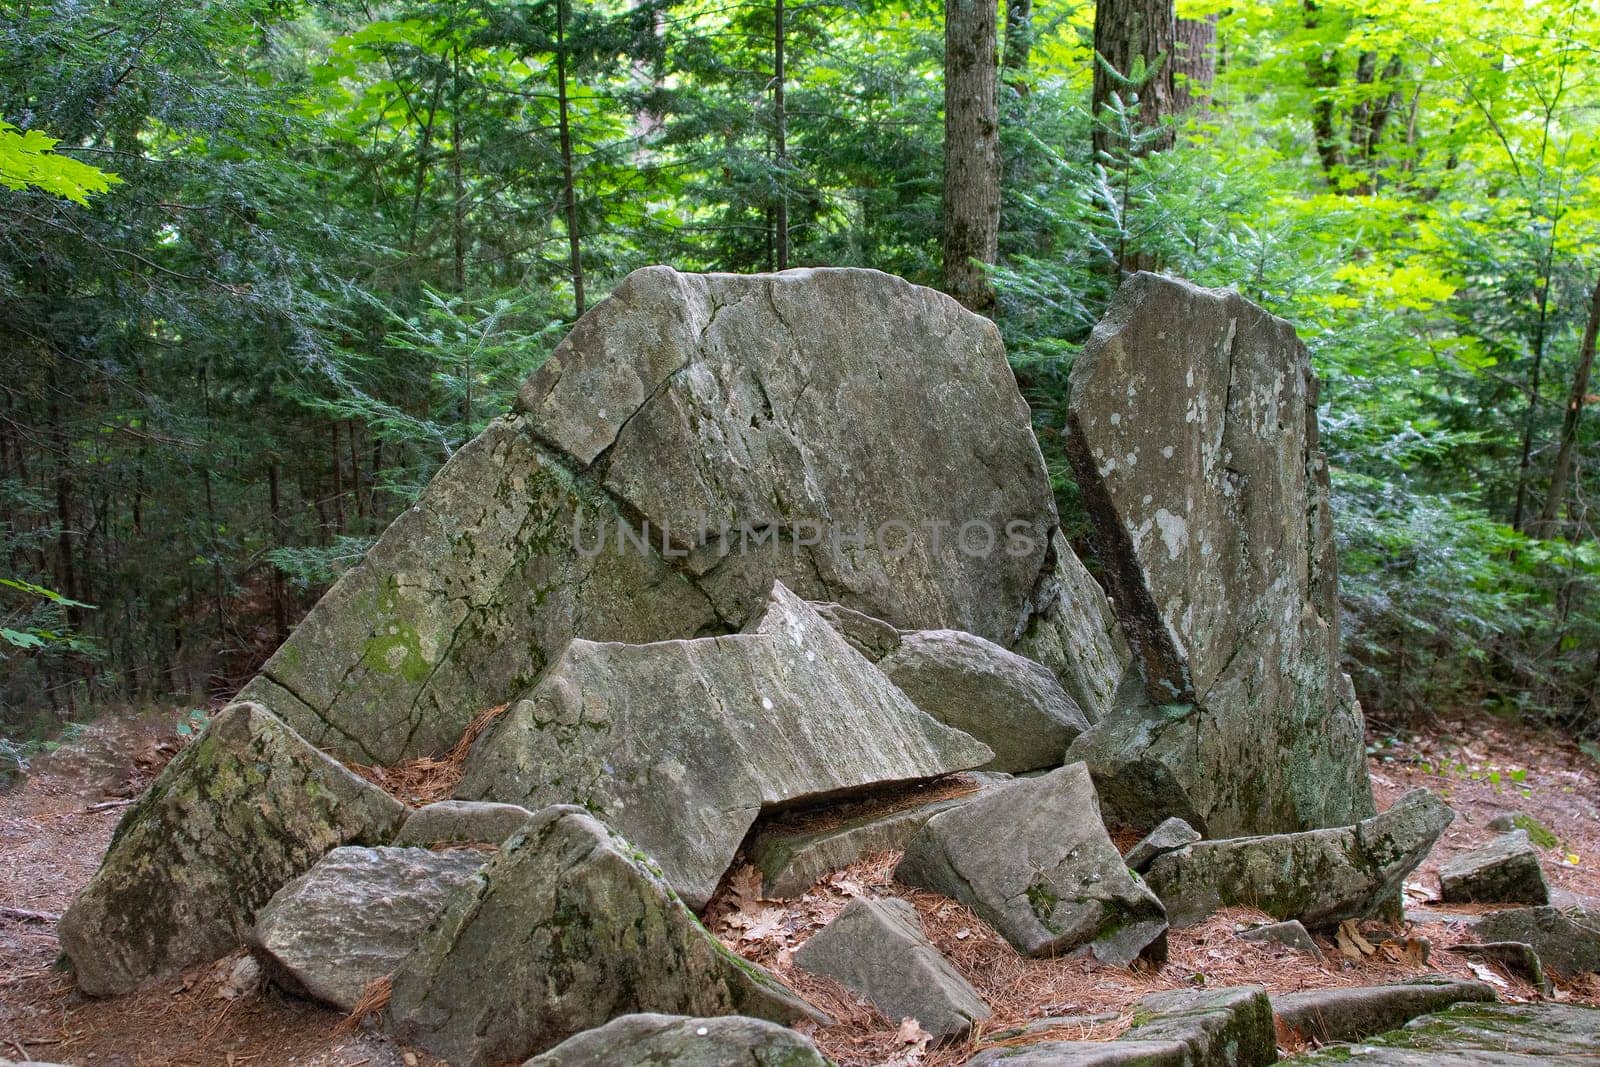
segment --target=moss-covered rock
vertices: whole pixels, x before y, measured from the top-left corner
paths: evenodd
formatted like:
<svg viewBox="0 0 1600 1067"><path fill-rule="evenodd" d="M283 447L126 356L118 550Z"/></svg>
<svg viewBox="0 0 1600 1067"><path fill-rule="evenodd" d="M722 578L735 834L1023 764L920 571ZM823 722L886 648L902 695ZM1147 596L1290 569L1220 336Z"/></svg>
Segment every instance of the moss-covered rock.
<svg viewBox="0 0 1600 1067"><path fill-rule="evenodd" d="M1438 1013L1420 1016L1401 1028L1363 1040L1357 1045L1335 1045L1295 1058L1292 1063L1309 1065L1356 1064L1366 1067L1547 1067L1552 1064L1594 1063L1600 1043L1600 1009L1564 1004L1484 1004L1462 1004Z"/></svg>
<svg viewBox="0 0 1600 1067"><path fill-rule="evenodd" d="M1440 866L1441 899L1446 902L1512 903L1540 905L1549 904L1549 888L1543 873L1538 854L1525 830L1517 829L1503 834L1487 845L1456 856Z"/></svg>
<svg viewBox="0 0 1600 1067"><path fill-rule="evenodd" d="M808 1039L793 1031L766 1021L740 1016L698 1018L644 1013L628 1015L573 1037L553 1049L527 1061L523 1067L828 1067L828 1062Z"/></svg>
<svg viewBox="0 0 1600 1067"><path fill-rule="evenodd" d="M1322 1043L1357 1040L1397 1028L1416 1016L1445 1009L1460 1002L1495 1002L1495 991L1486 983L1439 976L1426 976L1384 985L1314 989L1272 996L1272 1009L1283 1025L1304 1039Z"/></svg>
<svg viewBox="0 0 1600 1067"><path fill-rule="evenodd" d="M240 703L220 711L201 736L177 756L121 820L102 865L62 918L59 936L83 990L95 996L128 992L143 982L222 955L239 945L251 928L256 910L287 882L304 872L333 847L350 843L377 844L387 840L403 818L403 805L317 750L260 704Z"/></svg>
<svg viewBox="0 0 1600 1067"><path fill-rule="evenodd" d="M388 1023L394 1034L461 1067L500 1064L549 1049L573 1035L628 1013L653 1012L695 1015L744 1014L780 1022L820 1017L816 1011L760 968L733 955L710 935L633 847L580 808L557 805L540 811L458 894L393 977Z"/></svg>

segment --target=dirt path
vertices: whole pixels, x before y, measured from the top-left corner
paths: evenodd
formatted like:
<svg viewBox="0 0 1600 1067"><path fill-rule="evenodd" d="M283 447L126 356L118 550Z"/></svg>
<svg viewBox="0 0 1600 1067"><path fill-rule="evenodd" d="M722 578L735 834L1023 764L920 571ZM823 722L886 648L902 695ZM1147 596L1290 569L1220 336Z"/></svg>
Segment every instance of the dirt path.
<svg viewBox="0 0 1600 1067"><path fill-rule="evenodd" d="M40 761L24 787L0 797L0 1055L99 1067L162 1065L405 1067L436 1062L398 1047L373 1032L341 1030L338 1013L270 991L231 1001L219 997L224 968L204 967L131 996L102 1001L80 997L61 968L53 921L94 870L123 809L119 801L136 794L161 760L169 717L95 727L76 747ZM1112 1036L1125 1026L1128 1010L1141 995L1160 988L1259 982L1276 991L1391 981L1433 969L1472 978L1469 962L1448 949L1462 934L1438 923L1391 932L1372 925L1367 935L1379 951L1359 960L1347 959L1325 938L1321 962L1272 946L1242 943L1233 932L1250 914L1233 911L1170 936L1170 961L1157 971L1096 970L1080 960L1022 960L982 922L952 902L891 885L892 856L841 871L798 900L779 905L738 894L738 880L707 912L712 928L747 956L771 967L837 1016L841 1024L812 1035L842 1065L896 1062L934 1067L962 1062L972 1045L918 1054L890 1023L789 963L793 950L860 892L902 895L917 905L935 942L997 1010L987 1033L1034 1018L1107 1012L1119 1017L1070 1036ZM1438 790L1460 817L1407 888L1409 903L1420 903L1437 892L1437 863L1492 837L1486 822L1504 810L1522 810L1542 820L1561 840L1543 855L1551 885L1576 894L1600 898L1600 765L1549 736L1485 719L1452 725L1453 737L1378 739L1371 766L1380 807L1418 784ZM1538 995L1526 983L1501 973L1503 999L1531 999ZM1417 936L1432 942L1432 962L1424 969L1404 949ZM1590 979L1560 996L1600 1004L1600 983Z"/></svg>

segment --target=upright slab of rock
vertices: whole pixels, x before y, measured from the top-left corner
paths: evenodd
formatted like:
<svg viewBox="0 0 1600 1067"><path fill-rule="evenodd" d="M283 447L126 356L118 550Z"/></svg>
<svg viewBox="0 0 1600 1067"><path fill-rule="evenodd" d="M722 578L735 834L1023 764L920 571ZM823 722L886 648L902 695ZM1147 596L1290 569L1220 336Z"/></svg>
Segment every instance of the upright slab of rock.
<svg viewBox="0 0 1600 1067"><path fill-rule="evenodd" d="M1315 377L1294 328L1233 293L1202 289L1175 279L1140 272L1124 283L1072 371L1068 450L1094 530L1110 593L1133 650L1142 684L1126 685L1101 723L1076 741L1068 758L1088 761L1108 810L1144 827L1176 814L1211 837L1294 831L1352 823L1372 813L1359 706L1339 664L1337 581L1326 464L1317 442Z"/></svg>
<svg viewBox="0 0 1600 1067"><path fill-rule="evenodd" d="M1064 568L1082 570L1063 542L1050 543L1058 522L1042 457L994 325L938 293L874 271L818 269L757 276L691 275L659 267L638 270L583 318L519 395L516 410L459 451L360 563L341 579L244 691L340 757L378 764L450 748L474 713L514 698L533 684L568 640L642 642L737 631L757 610L775 578L810 599L838 602L907 629L955 628L1012 647L1025 637L1066 686L1084 667L1076 592L1044 579ZM1104 611L1096 588L1086 610Z"/></svg>
<svg viewBox="0 0 1600 1067"><path fill-rule="evenodd" d="M393 834L405 813L401 804L320 752L259 705L244 702L222 710L197 740L180 752L120 822L101 866L61 919L59 934L82 991L96 996L129 992L144 982L220 956L240 945L252 928L255 912L284 884L307 870L331 849L344 844L379 844Z"/></svg>
<svg viewBox="0 0 1600 1067"><path fill-rule="evenodd" d="M1088 770L1079 762L1040 777L1020 779L968 803L934 816L908 845L894 877L901 882L944 894L968 905L1022 953L1038 957L1082 952L1112 966L1127 966L1142 954L1164 961L1167 920L1159 900L1125 865L1106 832Z"/></svg>
<svg viewBox="0 0 1600 1067"><path fill-rule="evenodd" d="M1201 841L1158 857L1146 871L1146 883L1162 899L1173 927L1196 924L1223 906L1253 906L1278 919L1296 919L1313 928L1330 926L1346 918L1364 918L1397 903L1404 878L1421 863L1455 814L1427 790L1417 789L1399 798L1387 811L1352 826L1288 834Z"/></svg>
<svg viewBox="0 0 1600 1067"><path fill-rule="evenodd" d="M702 1016L740 1013L783 1023L826 1018L758 967L736 957L706 931L636 849L580 808L558 805L542 810L461 890L393 976L388 1022L394 1035L460 1067L496 1065L542 1052L578 1033L630 1013L653 1012Z"/></svg>
<svg viewBox="0 0 1600 1067"><path fill-rule="evenodd" d="M538 806L575 802L598 814L659 863L668 880L693 908L706 903L763 807L821 798L875 784L922 779L987 763L990 749L922 712L799 598L777 583L764 610L743 634L636 646L573 641L537 687L510 709L470 755L458 797Z"/></svg>

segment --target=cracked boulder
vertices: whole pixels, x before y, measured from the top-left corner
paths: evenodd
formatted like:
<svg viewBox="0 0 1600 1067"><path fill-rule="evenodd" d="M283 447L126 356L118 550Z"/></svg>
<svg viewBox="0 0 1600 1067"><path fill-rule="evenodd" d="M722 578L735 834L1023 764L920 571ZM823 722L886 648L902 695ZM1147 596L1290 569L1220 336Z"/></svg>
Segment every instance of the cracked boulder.
<svg viewBox="0 0 1600 1067"><path fill-rule="evenodd" d="M578 803L602 817L659 863L667 879L692 907L702 907L731 863L741 841L764 808L826 798L871 786L913 781L983 765L993 757L988 747L928 716L837 634L809 605L776 583L765 608L742 634L640 645L573 642L536 687L504 714L468 758L458 798L507 802L535 808L554 803Z"/></svg>
<svg viewBox="0 0 1600 1067"><path fill-rule="evenodd" d="M1210 837L1296 831L1351 823L1372 814L1359 704L1339 665L1337 578L1326 464L1316 436L1317 381L1295 329L1239 296L1141 272L1124 283L1072 369L1067 450L1091 520L1108 587L1138 668L1136 684L1125 685L1097 726L1076 741L1068 758L1088 761L1109 811L1130 825L1149 826L1176 814Z"/></svg>
<svg viewBox="0 0 1600 1067"><path fill-rule="evenodd" d="M967 1033L974 1023L989 1018L991 1012L980 996L928 939L914 906L897 898L871 899L860 897L853 899L834 920L808 940L794 955L794 962L804 970L835 979L853 993L863 996L892 1024L911 1017L936 1038Z"/></svg>
<svg viewBox="0 0 1600 1067"><path fill-rule="evenodd" d="M894 875L898 881L949 896L970 907L1021 952L1034 957L1082 953L1112 966L1129 966L1138 956L1165 959L1167 918L1158 898L1126 866L1105 830L1088 770L1079 762L1040 777L1020 779L972 801L934 816L911 841Z"/></svg>
<svg viewBox="0 0 1600 1067"><path fill-rule="evenodd" d="M904 632L894 650L877 662L879 667L917 706L943 723L966 732L991 747L995 754L987 770L1018 773L1061 766L1068 744L1089 726L1081 709L1047 668L975 635L949 630Z"/></svg>
<svg viewBox="0 0 1600 1067"><path fill-rule="evenodd" d="M573 1037L547 1052L528 1060L522 1067L830 1067L827 1061L809 1039L794 1031L763 1020L739 1016L699 1018L644 1013L627 1015Z"/></svg>
<svg viewBox="0 0 1600 1067"><path fill-rule="evenodd" d="M1194 925L1224 906L1252 906L1280 920L1297 919L1310 928L1325 928L1348 918L1364 918L1395 907L1404 878L1420 864L1455 814L1428 790L1417 789L1399 798L1387 811L1352 826L1288 834L1201 841L1156 858L1144 878L1164 904L1174 928Z"/></svg>
<svg viewBox="0 0 1600 1067"><path fill-rule="evenodd" d="M654 266L633 273L583 318L520 392L515 410L458 451L360 563L341 578L244 691L274 708L312 741L347 759L383 764L450 749L475 713L511 699L534 683L570 638L637 643L738 631L758 610L774 579L812 599L836 602L904 628L960 628L1010 648L1047 606L1035 599L1051 560L1056 511L1041 454L994 325L944 295L871 270L817 269L753 276L683 274Z"/></svg>
<svg viewBox="0 0 1600 1067"><path fill-rule="evenodd" d="M1456 856L1440 866L1441 899L1445 902L1514 903L1541 905L1549 903L1549 889L1540 864L1538 853L1525 830L1517 829L1501 835L1487 845Z"/></svg>
<svg viewBox="0 0 1600 1067"><path fill-rule="evenodd" d="M352 847L334 849L305 874L281 888L258 913L250 944L259 957L265 960L278 985L347 1011L355 1007L369 983L390 974L438 917L454 893L476 874L489 857L473 849L435 852L420 848Z"/></svg>
<svg viewBox="0 0 1600 1067"><path fill-rule="evenodd" d="M220 711L199 738L181 751L121 819L101 866L62 917L59 928L62 949L72 961L80 989L94 996L127 993L146 981L224 955L242 943L252 928L255 913L283 885L312 867L327 851L344 844L377 844L392 835L405 813L400 803L314 748L261 705L241 702Z"/></svg>
<svg viewBox="0 0 1600 1067"><path fill-rule="evenodd" d="M459 891L393 976L387 1023L394 1036L461 1067L476 1067L522 1060L622 1015L649 1012L700 1016L747 1015L782 1023L827 1019L758 966L737 958L705 930L638 850L579 807L555 806L542 809Z"/></svg>

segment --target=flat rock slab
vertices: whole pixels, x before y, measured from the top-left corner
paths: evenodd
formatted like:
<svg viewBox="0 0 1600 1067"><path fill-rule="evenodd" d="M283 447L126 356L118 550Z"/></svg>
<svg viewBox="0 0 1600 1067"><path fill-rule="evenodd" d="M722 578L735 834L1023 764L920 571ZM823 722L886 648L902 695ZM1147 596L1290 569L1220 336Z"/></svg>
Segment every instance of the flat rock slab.
<svg viewBox="0 0 1600 1067"><path fill-rule="evenodd" d="M541 811L461 890L393 976L388 1020L393 1034L460 1067L478 1067L526 1058L620 1015L645 1012L696 1015L745 1014L780 1022L826 1019L761 968L736 957L711 936L656 873L642 853L580 808L554 805Z"/></svg>
<svg viewBox="0 0 1600 1067"><path fill-rule="evenodd" d="M421 848L348 846L333 850L305 874L281 888L259 912L250 944L282 986L347 1011L355 1007L369 983L392 973L401 960L415 947L457 890L466 885L485 863L488 855L470 850L436 852Z"/></svg>
<svg viewBox="0 0 1600 1067"><path fill-rule="evenodd" d="M914 907L902 900L857 898L823 929L811 937L794 955L795 964L808 971L835 979L852 992L864 997L892 1024L911 1017L938 1038L966 1033L974 1023L989 1018L991 1013L984 1001L928 939Z"/></svg>
<svg viewBox="0 0 1600 1067"><path fill-rule="evenodd" d="M1109 810L1137 826L1177 813L1210 837L1286 832L1351 823L1372 813L1359 705L1339 666L1337 575L1326 461L1317 443L1317 382L1306 350L1291 326L1235 294L1141 272L1124 282L1072 368L1067 449L1091 522L1109 590L1143 680L1137 700L1123 700L1077 743L1068 758L1089 761Z"/></svg>
<svg viewBox="0 0 1600 1067"><path fill-rule="evenodd" d="M1525 830L1516 829L1501 835L1489 844L1454 857L1440 866L1441 899L1445 902L1516 903L1543 905L1549 903L1549 889L1540 864L1538 853Z"/></svg>
<svg viewBox="0 0 1600 1067"><path fill-rule="evenodd" d="M794 1031L767 1021L742 1016L692 1017L643 1013L623 1016L597 1028L578 1034L547 1052L527 1060L523 1067L828 1067L828 1062L808 1039Z"/></svg>
<svg viewBox="0 0 1600 1067"><path fill-rule="evenodd" d="M1202 841L1159 857L1148 870L1145 880L1163 902L1174 927L1194 925L1225 905L1253 906L1278 919L1297 919L1311 928L1327 927L1347 918L1364 918L1394 904L1405 877L1420 864L1455 814L1427 789L1407 792L1386 811L1353 826L1280 835Z"/></svg>
<svg viewBox="0 0 1600 1067"><path fill-rule="evenodd" d="M1481 943L1459 942L1451 946L1451 952L1471 958L1496 963L1510 972L1524 978L1540 990L1546 997L1553 997L1553 986L1545 972L1538 954L1530 945L1519 942L1491 942Z"/></svg>
<svg viewBox="0 0 1600 1067"><path fill-rule="evenodd" d="M1572 978L1587 972L1600 974L1600 915L1580 909L1563 909L1551 906L1506 909L1482 915L1469 927L1478 942L1518 942L1529 945L1538 955L1545 969L1565 978Z"/></svg>
<svg viewBox="0 0 1600 1067"><path fill-rule="evenodd" d="M1251 942L1275 944L1319 958L1323 955L1321 949L1302 923L1296 920L1289 920L1284 922L1262 925L1238 932L1238 937L1242 940Z"/></svg>
<svg viewBox="0 0 1600 1067"><path fill-rule="evenodd" d="M1592 1064L1600 1059L1600 1009L1561 1004L1472 1004L1462 1004L1438 1013L1420 1016L1403 1027L1352 1045L1336 1045L1299 1057L1293 1062L1316 1065L1353 1063L1373 1067L1548 1067L1552 1064Z"/></svg>
<svg viewBox="0 0 1600 1067"><path fill-rule="evenodd" d="M181 750L121 820L102 864L62 917L58 933L82 990L92 995L125 994L147 981L223 955L240 945L253 927L255 913L282 885L306 871L329 850L346 843L377 844L389 839L404 817L403 805L316 749L259 704L239 703L220 711L197 740Z"/></svg>
<svg viewBox="0 0 1600 1067"><path fill-rule="evenodd" d="M1142 954L1164 959L1166 916L1157 898L1125 865L1106 832L1087 768L1075 763L1037 778L1018 779L986 796L934 816L911 841L894 875L898 881L938 892L967 904L1023 954L1041 957L1082 951L1109 965L1125 967Z"/></svg>
<svg viewBox="0 0 1600 1067"><path fill-rule="evenodd" d="M940 724L916 706L792 592L775 583L766 607L744 634L642 645L572 643L535 688L501 717L469 756L457 797L517 803L533 809L550 803L577 803L605 818L660 865L668 880L693 908L705 905L762 808L837 795L869 786L918 780L985 764L993 754L970 736Z"/></svg>
<svg viewBox="0 0 1600 1067"><path fill-rule="evenodd" d="M1439 1011L1461 1002L1493 1002L1497 999L1492 987L1482 982L1461 980L1440 976L1377 986L1325 988L1272 996L1272 1010L1282 1023L1303 1038L1321 1043L1351 1041L1394 1030L1417 1016Z"/></svg>
<svg viewBox="0 0 1600 1067"><path fill-rule="evenodd" d="M1133 1026L1114 1042L1049 1041L986 1050L969 1061L969 1067L1202 1067L1257 1067L1278 1062L1272 1011L1264 988L1251 986L1200 990L1179 990L1150 994L1140 1001Z"/></svg>
<svg viewBox="0 0 1600 1067"><path fill-rule="evenodd" d="M1090 726L1083 713L1049 669L978 636L952 630L904 632L896 648L878 661L879 668L919 707L939 721L971 735L995 751L988 770L1018 773L1061 766L1069 743Z"/></svg>
<svg viewBox="0 0 1600 1067"><path fill-rule="evenodd" d="M446 800L419 807L410 813L393 842L397 846L427 847L454 844L479 844L498 845L518 831L531 815L531 810L518 805L487 802Z"/></svg>
<svg viewBox="0 0 1600 1067"><path fill-rule="evenodd" d="M897 807L887 811L869 810L821 830L795 829L781 821L765 829L757 829L747 848L749 859L762 873L762 897L769 899L785 899L801 895L827 873L849 865L872 853L903 850L912 837L935 815L986 794L1012 780L1011 775L989 772L979 772L969 775L975 783L970 793Z"/></svg>
<svg viewBox="0 0 1600 1067"><path fill-rule="evenodd" d="M1180 818L1173 817L1165 820L1130 849L1124 856L1124 861L1130 869L1142 873L1160 856L1201 840L1201 835Z"/></svg>

